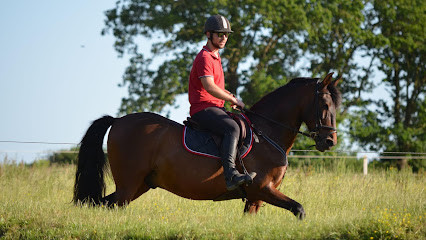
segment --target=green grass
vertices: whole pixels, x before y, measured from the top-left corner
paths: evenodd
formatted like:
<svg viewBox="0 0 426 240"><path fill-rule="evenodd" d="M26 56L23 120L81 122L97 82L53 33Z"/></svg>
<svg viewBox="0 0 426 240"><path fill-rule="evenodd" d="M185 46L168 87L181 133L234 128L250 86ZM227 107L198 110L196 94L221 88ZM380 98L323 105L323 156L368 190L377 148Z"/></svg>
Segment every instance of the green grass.
<svg viewBox="0 0 426 240"><path fill-rule="evenodd" d="M256 216L242 215L244 204L239 200L221 202L203 201L194 201L182 198L160 189L151 190L125 208L108 210L103 208L76 207L71 203L75 166L45 166L29 167L12 164L0 164L0 238L9 239L426 239L425 225L426 211L425 175L393 170L385 172L374 172L365 177L361 174L340 170L336 172L308 172L297 169L289 169L280 190L303 205L307 215L305 221L299 221L288 211L266 204ZM113 191L113 184L109 179L108 192Z"/></svg>

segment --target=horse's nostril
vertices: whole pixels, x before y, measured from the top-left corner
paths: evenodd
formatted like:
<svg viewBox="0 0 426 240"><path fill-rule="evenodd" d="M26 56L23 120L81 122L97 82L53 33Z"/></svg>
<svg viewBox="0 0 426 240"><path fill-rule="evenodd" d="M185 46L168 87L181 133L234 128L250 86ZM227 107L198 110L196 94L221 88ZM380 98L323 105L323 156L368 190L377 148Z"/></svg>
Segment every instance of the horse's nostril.
<svg viewBox="0 0 426 240"><path fill-rule="evenodd" d="M335 144L333 140L329 139L327 139L326 142L327 146L334 146Z"/></svg>

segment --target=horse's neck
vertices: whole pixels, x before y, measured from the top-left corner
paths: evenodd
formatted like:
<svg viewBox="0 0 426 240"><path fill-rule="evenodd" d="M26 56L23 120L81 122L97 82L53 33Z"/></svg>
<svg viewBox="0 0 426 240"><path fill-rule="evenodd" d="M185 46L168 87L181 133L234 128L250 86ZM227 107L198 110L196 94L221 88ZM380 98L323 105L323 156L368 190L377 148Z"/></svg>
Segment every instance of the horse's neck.
<svg viewBox="0 0 426 240"><path fill-rule="evenodd" d="M302 122L301 117L302 110L295 104L299 101L295 98L300 97L295 94L289 94L283 96L280 100L280 102L271 102L265 101L255 105L251 109L252 111L292 128L297 131L300 127ZM261 117L253 115L253 122L256 127L279 144L284 150L288 152L291 148L295 140L297 134L293 131L287 128L274 123Z"/></svg>

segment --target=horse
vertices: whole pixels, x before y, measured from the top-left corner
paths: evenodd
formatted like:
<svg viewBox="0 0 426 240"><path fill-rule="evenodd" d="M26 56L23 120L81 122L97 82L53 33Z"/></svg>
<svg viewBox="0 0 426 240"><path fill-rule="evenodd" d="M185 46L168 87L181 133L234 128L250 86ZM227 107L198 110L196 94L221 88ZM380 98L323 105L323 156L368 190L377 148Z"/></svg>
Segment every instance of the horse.
<svg viewBox="0 0 426 240"><path fill-rule="evenodd" d="M242 195L227 192L221 164L219 160L189 153L182 145L182 137L183 125L154 113L145 112L131 114L118 118L104 116L94 121L88 129L81 141L75 178L73 201L76 205L81 204L117 206L125 206L152 188L159 187L182 197L194 200L216 200L221 196L226 196L222 200L240 198ZM280 192L277 188L283 180L288 164L286 156L291 149L297 135L301 133L314 139L316 150L323 151L330 149L337 144L336 111L341 101L341 94L336 85L340 78L333 80L331 72L324 79L312 78L295 78L285 85L266 95L244 112L260 136L258 142L253 145L251 151L244 159L244 168L257 173L252 184L243 186L239 190L244 192L245 202L244 213L257 213L264 202L289 210L300 219L305 218L305 211L301 204ZM109 163L116 189L116 191L105 197L104 171ZM111 126L107 141L108 162L102 148L104 135ZM298 131L304 121L310 133L306 133Z"/></svg>

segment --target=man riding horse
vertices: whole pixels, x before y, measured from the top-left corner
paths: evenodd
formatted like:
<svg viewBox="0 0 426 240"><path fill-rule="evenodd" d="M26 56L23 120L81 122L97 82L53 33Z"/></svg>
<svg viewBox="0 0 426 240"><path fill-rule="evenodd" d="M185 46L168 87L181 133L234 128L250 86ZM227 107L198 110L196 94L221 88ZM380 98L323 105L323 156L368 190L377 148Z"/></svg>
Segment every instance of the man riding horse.
<svg viewBox="0 0 426 240"><path fill-rule="evenodd" d="M205 30L208 41L194 61L189 82L189 98L191 105L190 114L198 124L223 138L220 149L222 164L208 157L192 153L185 148L182 139L186 129L183 125L157 114L148 112L135 113L117 118L105 116L94 121L87 130L81 142L75 179L73 200L75 204L85 203L97 206L124 206L151 189L161 188L187 199L200 200L224 200L246 198L244 212L257 213L264 202L289 210L300 219L305 218L305 211L301 204L285 195L277 189L283 181L288 165L286 156L291 149L298 134L302 134L313 139L317 150L322 151L328 150L337 144L336 114L341 101L341 94L337 87L339 79L332 80L333 73L328 73L323 79L313 78L297 78L264 96L249 109L245 109L246 115L260 136L245 159L245 167L248 172L256 170L256 173L240 174L235 167L236 148L239 131L236 123L223 111L224 101L228 101L234 106L243 107L244 103L225 90L223 71L218 50L225 46L228 35L232 31L228 19L216 14L207 20ZM107 169L111 170L116 190L105 197L106 186L104 176ZM109 127L108 140L108 162L103 149L103 139ZM302 123L306 124L309 133L299 131ZM222 173L226 180L224 183Z"/></svg>
<svg viewBox="0 0 426 240"><path fill-rule="evenodd" d="M244 103L225 89L225 83L222 65L219 50L224 48L230 33L232 33L231 27L228 19L220 15L215 15L208 18L204 27L204 32L208 39L207 43L198 54L194 60L189 80L189 88L190 116L204 129L206 129L222 137L222 142L220 148L220 154L222 166L223 166L227 190L233 190L237 188L241 185L251 183L256 175L256 173L240 174L236 168L235 161L237 153L237 147L240 130L238 125L226 112L224 108L224 102L229 101L232 107L239 107L244 108Z"/></svg>

